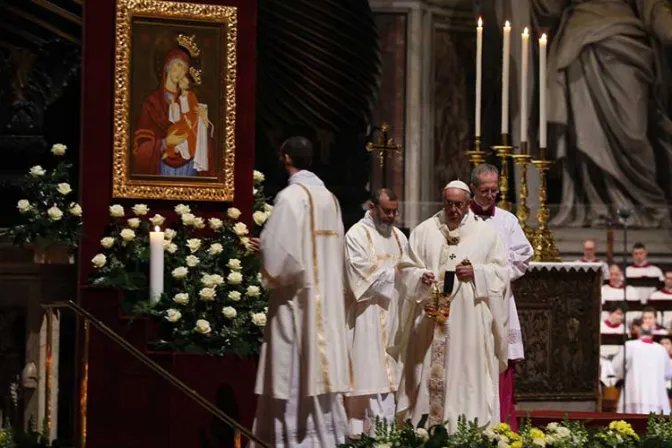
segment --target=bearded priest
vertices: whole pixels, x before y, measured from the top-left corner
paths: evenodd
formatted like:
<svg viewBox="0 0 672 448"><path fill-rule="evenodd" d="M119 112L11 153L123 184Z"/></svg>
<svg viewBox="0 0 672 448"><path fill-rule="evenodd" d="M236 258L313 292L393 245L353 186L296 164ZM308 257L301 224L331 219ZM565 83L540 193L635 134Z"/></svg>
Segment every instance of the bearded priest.
<svg viewBox="0 0 672 448"><path fill-rule="evenodd" d="M507 340L509 267L506 248L498 232L470 211L471 191L463 181L452 181L443 190L444 209L422 223L410 234L408 255L398 264L399 295L405 299L400 333L402 376L397 397L397 418L418 424L424 414L428 415L427 428L444 423L450 433L455 433L460 415L471 421L477 419L480 427L490 427L500 422L498 376L507 368Z"/></svg>

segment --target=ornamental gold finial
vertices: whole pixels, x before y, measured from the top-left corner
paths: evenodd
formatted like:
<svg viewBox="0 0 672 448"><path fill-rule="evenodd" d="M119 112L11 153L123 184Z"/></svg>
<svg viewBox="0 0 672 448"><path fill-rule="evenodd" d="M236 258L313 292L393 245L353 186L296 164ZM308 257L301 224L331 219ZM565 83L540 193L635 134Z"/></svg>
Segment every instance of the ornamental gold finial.
<svg viewBox="0 0 672 448"><path fill-rule="evenodd" d="M201 70L190 67L189 69L189 73L193 80L195 85L197 85L197 86L201 84Z"/></svg>
<svg viewBox="0 0 672 448"><path fill-rule="evenodd" d="M183 34L179 34L176 39L179 46L183 47L184 49L188 51L192 59L198 58L200 54L200 50L197 45L195 39L195 35L189 36Z"/></svg>

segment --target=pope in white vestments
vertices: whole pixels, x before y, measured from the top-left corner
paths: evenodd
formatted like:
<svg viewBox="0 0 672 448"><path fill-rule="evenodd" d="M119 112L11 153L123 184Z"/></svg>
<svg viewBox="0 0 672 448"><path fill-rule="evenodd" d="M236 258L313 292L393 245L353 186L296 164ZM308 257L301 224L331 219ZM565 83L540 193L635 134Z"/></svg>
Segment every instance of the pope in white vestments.
<svg viewBox="0 0 672 448"><path fill-rule="evenodd" d="M260 395L253 430L260 439L275 447L331 447L344 442L347 435L347 420L342 394L350 388L343 289L343 225L338 201L317 176L306 169L312 156L312 147L307 139L293 136L283 146L283 157L290 176L289 185L277 195L273 212L261 235L262 276L269 293L268 319L257 373L256 394Z"/></svg>
<svg viewBox="0 0 672 448"><path fill-rule="evenodd" d="M469 211L470 189L462 181L453 181L444 188L444 209L418 226L411 234L409 241L409 254L398 264L400 296L406 300L401 335L402 375L397 398L397 417L417 424L424 414L428 415L428 427L445 423L449 432L456 432L459 417L464 416L469 420L478 419L479 426L485 427L500 423L498 380L500 372L507 368L508 349L507 326L509 307L506 293L509 283L509 266L506 247L496 230ZM444 273L455 279L449 296L438 294L445 287Z"/></svg>
<svg viewBox="0 0 672 448"><path fill-rule="evenodd" d="M345 399L351 435L370 434L375 428L375 418L393 423L395 415L395 395L399 381L396 361L387 351L394 343L399 315L398 310L399 304L395 284L396 265L406 252L408 242L404 234L393 225L399 207L396 196L391 190L383 189L374 193L369 209L361 220L349 229L345 237L345 268L347 284L346 299L346 313L353 381L352 390Z"/></svg>

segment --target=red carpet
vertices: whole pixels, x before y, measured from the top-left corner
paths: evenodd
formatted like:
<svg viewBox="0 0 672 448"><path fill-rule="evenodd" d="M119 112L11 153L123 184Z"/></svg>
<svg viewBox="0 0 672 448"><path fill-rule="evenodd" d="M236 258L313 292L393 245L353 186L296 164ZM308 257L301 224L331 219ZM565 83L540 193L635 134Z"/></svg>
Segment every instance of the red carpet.
<svg viewBox="0 0 672 448"><path fill-rule="evenodd" d="M528 417L531 419L532 425L541 428L552 422L556 422L560 423L565 418L576 421L582 421L588 427L603 427L608 426L611 421L618 420L623 420L629 423L638 434L644 434L647 430L648 415L638 414L626 414L595 412L574 412L547 410L535 410L531 411L517 411L518 421L522 425Z"/></svg>

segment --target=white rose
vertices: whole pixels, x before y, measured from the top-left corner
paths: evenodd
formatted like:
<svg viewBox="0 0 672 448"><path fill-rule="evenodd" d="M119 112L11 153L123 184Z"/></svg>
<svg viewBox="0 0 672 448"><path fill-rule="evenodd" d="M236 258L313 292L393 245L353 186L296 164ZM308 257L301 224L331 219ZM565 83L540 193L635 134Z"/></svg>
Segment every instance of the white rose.
<svg viewBox="0 0 672 448"><path fill-rule="evenodd" d="M207 252L211 255L216 255L220 254L223 250L223 246L219 243L214 243L208 248Z"/></svg>
<svg viewBox="0 0 672 448"><path fill-rule="evenodd" d="M249 251L251 251L251 243L249 238L247 237L241 237L240 239L240 243Z"/></svg>
<svg viewBox="0 0 672 448"><path fill-rule="evenodd" d="M116 204L118 205L113 205L109 207L110 216L116 218L123 217L125 214L124 208L120 205Z"/></svg>
<svg viewBox="0 0 672 448"><path fill-rule="evenodd" d="M57 221L61 220L63 216L63 212L58 207L54 206L53 206L47 210L47 213L49 217L52 221Z"/></svg>
<svg viewBox="0 0 672 448"><path fill-rule="evenodd" d="M155 214L151 219L150 217L150 222L151 222L153 226L160 226L164 224L166 218L159 214Z"/></svg>
<svg viewBox="0 0 672 448"><path fill-rule="evenodd" d="M183 305L184 305L188 304L189 300L189 295L186 293L179 293L174 296L173 301L178 304Z"/></svg>
<svg viewBox="0 0 672 448"><path fill-rule="evenodd" d="M194 219L194 223L193 226L197 229L204 229L206 226L204 219L201 217L197 217Z"/></svg>
<svg viewBox="0 0 672 448"><path fill-rule="evenodd" d="M128 226L132 229L137 229L140 225L140 219L138 218L131 218L127 220Z"/></svg>
<svg viewBox="0 0 672 448"><path fill-rule="evenodd" d="M33 177L38 177L42 176L47 173L46 172L41 166L37 165L37 166L32 167L29 172Z"/></svg>
<svg viewBox="0 0 672 448"><path fill-rule="evenodd" d="M209 218L208 223L209 223L209 227L213 230L217 230L221 229L223 225L223 221L221 219L215 218Z"/></svg>
<svg viewBox="0 0 672 448"><path fill-rule="evenodd" d="M100 242L102 247L106 249L108 249L112 247L114 245L115 239L111 237L104 237Z"/></svg>
<svg viewBox="0 0 672 448"><path fill-rule="evenodd" d="M18 209L20 213L25 213L31 210L32 206L28 200L23 199L18 201L17 206Z"/></svg>
<svg viewBox="0 0 672 448"><path fill-rule="evenodd" d="M56 156L62 156L66 153L67 147L68 146L59 143L52 145L51 152Z"/></svg>
<svg viewBox="0 0 672 448"><path fill-rule="evenodd" d="M243 236L248 234L248 230L247 225L241 222L238 222L233 226L233 230L235 234L239 236Z"/></svg>
<svg viewBox="0 0 672 448"><path fill-rule="evenodd" d="M83 211L81 206L77 203L72 203L70 206L69 211L71 215L76 216L81 216Z"/></svg>
<svg viewBox="0 0 672 448"><path fill-rule="evenodd" d="M257 211L253 213L253 220L258 226L262 226L266 221L268 218L267 212Z"/></svg>
<svg viewBox="0 0 672 448"><path fill-rule="evenodd" d="M64 196L72 192L71 185L70 187L69 183L59 183L57 186L57 191Z"/></svg>
<svg viewBox="0 0 672 448"><path fill-rule="evenodd" d="M262 274L260 271L257 275L257 282L261 283L263 278Z"/></svg>
<svg viewBox="0 0 672 448"><path fill-rule="evenodd" d="M182 215L186 214L191 213L191 210L189 206L182 204L178 204L174 209L177 214L181 216Z"/></svg>
<svg viewBox="0 0 672 448"><path fill-rule="evenodd" d="M496 435L492 429L493 428L488 428L482 433L490 440L494 440L496 439Z"/></svg>
<svg viewBox="0 0 672 448"><path fill-rule="evenodd" d="M235 271L228 274L227 279L227 283L231 284L232 285L238 285L242 283L243 279L243 277L241 273Z"/></svg>
<svg viewBox="0 0 672 448"><path fill-rule="evenodd" d="M147 215L150 209L149 208L146 204L135 204L132 208L132 210L136 216L143 216Z"/></svg>
<svg viewBox="0 0 672 448"><path fill-rule="evenodd" d="M558 429L559 425L557 422L552 422L548 424L546 428L548 432L549 431L554 431Z"/></svg>
<svg viewBox="0 0 672 448"><path fill-rule="evenodd" d="M120 233L121 238L125 241L128 242L134 239L136 235L134 231L126 228L127 229L123 229Z"/></svg>
<svg viewBox="0 0 672 448"><path fill-rule="evenodd" d="M186 277L188 273L188 269L185 267L177 267L179 268L175 268L172 272L172 276L176 279L182 279Z"/></svg>
<svg viewBox="0 0 672 448"><path fill-rule="evenodd" d="M559 437L563 438L567 438L571 436L571 431L567 428L563 426L561 426L557 428L557 433Z"/></svg>
<svg viewBox="0 0 672 448"><path fill-rule="evenodd" d="M374 444L374 448L392 448L391 444L385 443Z"/></svg>
<svg viewBox="0 0 672 448"><path fill-rule="evenodd" d="M191 253L194 253L200 249L201 245L201 240L196 238L192 238L192 239L187 240L186 244L189 249L190 249Z"/></svg>
<svg viewBox="0 0 672 448"><path fill-rule="evenodd" d="M206 301L212 301L215 299L216 295L216 290L213 288L207 287L200 290L199 293L201 300Z"/></svg>
<svg viewBox="0 0 672 448"><path fill-rule="evenodd" d="M546 446L546 442L543 439L539 438L535 438L533 441L533 445L541 447L545 447Z"/></svg>
<svg viewBox="0 0 672 448"><path fill-rule="evenodd" d="M185 260L188 267L196 267L200 262L199 258L193 255L190 255L186 257L186 260Z"/></svg>
<svg viewBox="0 0 672 448"><path fill-rule="evenodd" d="M205 335L209 334L212 330L211 329L210 324L207 320L203 319L199 319L198 321L197 319L194 329L194 331Z"/></svg>
<svg viewBox="0 0 672 448"><path fill-rule="evenodd" d="M267 321L267 317L265 313L253 313L251 317L252 322L254 325L262 327L266 325Z"/></svg>
<svg viewBox="0 0 672 448"><path fill-rule="evenodd" d="M253 286L248 286L246 293L248 297L259 297L261 293L260 288L257 286L251 285Z"/></svg>
<svg viewBox="0 0 672 448"><path fill-rule="evenodd" d="M510 446L507 442L500 440L497 444L497 448L510 448Z"/></svg>
<svg viewBox="0 0 672 448"><path fill-rule="evenodd" d="M97 254L91 261L96 268L101 268L106 264L107 260L106 256L103 254Z"/></svg>
<svg viewBox="0 0 672 448"><path fill-rule="evenodd" d="M242 269L241 262L239 259L233 258L235 259L229 259L227 265L228 268L232 270L237 271Z"/></svg>
<svg viewBox="0 0 672 448"><path fill-rule="evenodd" d="M227 216L230 218L235 220L239 218L241 215L242 214L240 210L234 207L232 207L227 210Z"/></svg>
<svg viewBox="0 0 672 448"><path fill-rule="evenodd" d="M253 179L255 184L258 184L264 182L265 178L264 174L262 172L255 170L253 172Z"/></svg>
<svg viewBox="0 0 672 448"><path fill-rule="evenodd" d="M170 322L176 322L181 319L182 316L180 311L175 309L168 309L166 312L165 319Z"/></svg>
<svg viewBox="0 0 672 448"><path fill-rule="evenodd" d="M168 253L173 254L178 250L177 245L169 241L164 241L164 248Z"/></svg>
<svg viewBox="0 0 672 448"><path fill-rule="evenodd" d="M164 238L170 241L171 240L175 237L177 233L175 230L169 228L164 230Z"/></svg>
<svg viewBox="0 0 672 448"><path fill-rule="evenodd" d="M253 188L253 195L256 195L258 193L258 189L257 188Z"/></svg>
<svg viewBox="0 0 672 448"><path fill-rule="evenodd" d="M507 436L503 434L499 434L498 437L498 438L500 441L508 444L510 441L510 440Z"/></svg>
<svg viewBox="0 0 672 448"><path fill-rule="evenodd" d="M429 438L429 434L426 429L422 428L417 428L415 431L417 437L424 441L428 440Z"/></svg>
<svg viewBox="0 0 672 448"><path fill-rule="evenodd" d="M224 280L223 277L217 274L207 275L209 274L204 274L201 280L201 283L208 287L210 287L217 286L222 284Z"/></svg>
<svg viewBox="0 0 672 448"><path fill-rule="evenodd" d="M194 225L195 217L192 213L186 213L181 215L181 220L183 225L188 226Z"/></svg>
<svg viewBox="0 0 672 448"><path fill-rule="evenodd" d="M228 319L233 319L237 316L237 312L234 307L227 306L222 309L222 314Z"/></svg>
<svg viewBox="0 0 672 448"><path fill-rule="evenodd" d="M240 301L242 296L240 292L236 291L230 291L228 295L228 298L233 301Z"/></svg>
<svg viewBox="0 0 672 448"><path fill-rule="evenodd" d="M263 207L265 212L270 215L273 209L273 206L267 203L265 203Z"/></svg>

